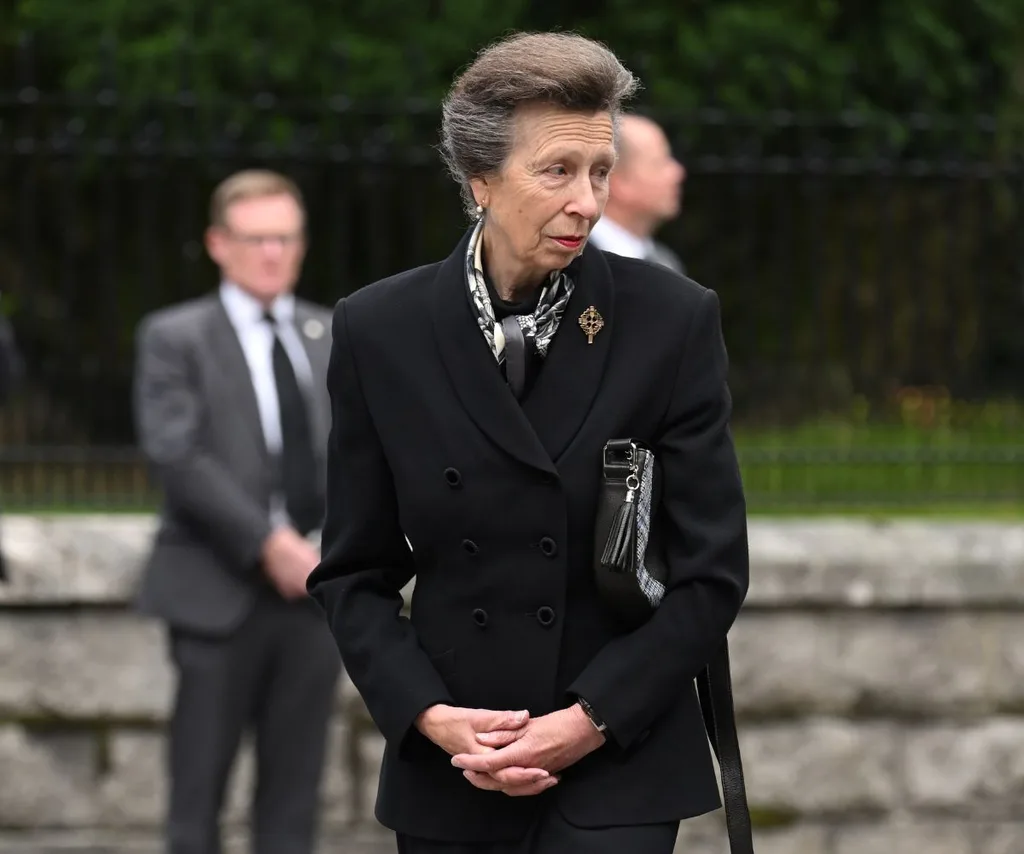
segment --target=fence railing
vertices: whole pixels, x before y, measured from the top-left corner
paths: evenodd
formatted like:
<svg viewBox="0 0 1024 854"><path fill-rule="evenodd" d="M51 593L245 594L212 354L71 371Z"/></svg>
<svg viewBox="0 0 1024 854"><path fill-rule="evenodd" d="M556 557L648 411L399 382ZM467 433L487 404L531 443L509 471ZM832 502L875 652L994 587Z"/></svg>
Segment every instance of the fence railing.
<svg viewBox="0 0 1024 854"><path fill-rule="evenodd" d="M745 117L705 109L688 115L659 115L688 171L684 214L660 233L683 257L692 276L720 293L730 354L737 438L753 509L994 503L1024 506L1024 146L990 117L913 116L883 119L854 115L812 116L780 111ZM209 193L217 181L236 168L264 164L293 175L307 198L311 244L299 292L325 304L382 276L445 256L465 226L456 188L444 174L434 148L439 115L435 104L374 105L335 99L283 101L265 93L212 103L184 93L145 103L124 101L108 89L90 95L50 94L24 85L0 94L0 305L13 321L29 372L24 390L0 417L0 490L8 507L149 506L157 497L134 450L130 395L134 327L143 313L212 288L216 275L201 246Z"/></svg>

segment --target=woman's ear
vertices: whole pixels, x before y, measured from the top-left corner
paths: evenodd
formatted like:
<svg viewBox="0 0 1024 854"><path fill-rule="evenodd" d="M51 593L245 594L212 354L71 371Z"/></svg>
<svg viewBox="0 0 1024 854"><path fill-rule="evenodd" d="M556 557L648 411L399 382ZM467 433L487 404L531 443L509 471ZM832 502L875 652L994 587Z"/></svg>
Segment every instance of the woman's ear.
<svg viewBox="0 0 1024 854"><path fill-rule="evenodd" d="M488 205L490 195L488 182L486 178L471 178L470 185L476 204L482 208L486 209Z"/></svg>

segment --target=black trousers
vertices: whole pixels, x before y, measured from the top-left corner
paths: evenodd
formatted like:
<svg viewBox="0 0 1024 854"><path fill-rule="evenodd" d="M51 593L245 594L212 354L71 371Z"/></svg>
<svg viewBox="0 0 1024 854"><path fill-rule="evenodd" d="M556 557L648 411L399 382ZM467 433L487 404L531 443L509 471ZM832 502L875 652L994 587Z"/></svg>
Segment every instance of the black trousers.
<svg viewBox="0 0 1024 854"><path fill-rule="evenodd" d="M600 828L596 829L575 827L567 822L556 808L548 806L522 841L509 843L453 843L421 839L398 834L397 845L399 854L672 854L679 828L679 823Z"/></svg>
<svg viewBox="0 0 1024 854"><path fill-rule="evenodd" d="M270 592L262 597L237 632L228 638L208 638L171 630L171 652L179 679L168 737L170 793L167 827L167 854L220 854L219 821L227 783L243 734L251 727L255 732L257 782L252 810L252 837L254 854L312 854L315 843L319 794L328 725L340 670L340 656L321 613L311 600L288 603Z"/></svg>

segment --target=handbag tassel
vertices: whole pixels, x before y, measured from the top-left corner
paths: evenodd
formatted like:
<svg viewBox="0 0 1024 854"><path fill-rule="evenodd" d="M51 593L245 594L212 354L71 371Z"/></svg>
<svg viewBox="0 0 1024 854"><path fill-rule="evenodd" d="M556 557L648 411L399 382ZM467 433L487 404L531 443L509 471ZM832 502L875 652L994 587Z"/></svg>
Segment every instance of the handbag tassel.
<svg viewBox="0 0 1024 854"><path fill-rule="evenodd" d="M610 570L623 573L635 570L636 546L636 503L633 499L634 493L632 489L615 513L601 559L602 566Z"/></svg>

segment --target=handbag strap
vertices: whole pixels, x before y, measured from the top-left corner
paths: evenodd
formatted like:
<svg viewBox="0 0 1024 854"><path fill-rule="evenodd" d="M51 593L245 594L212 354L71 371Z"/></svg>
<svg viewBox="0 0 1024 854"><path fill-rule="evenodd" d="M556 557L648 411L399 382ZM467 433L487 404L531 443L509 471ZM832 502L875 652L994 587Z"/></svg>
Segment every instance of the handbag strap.
<svg viewBox="0 0 1024 854"><path fill-rule="evenodd" d="M709 664L697 677L697 690L706 730L720 767L726 822L731 854L753 854L752 826L746 794L735 719L728 646L726 640Z"/></svg>

